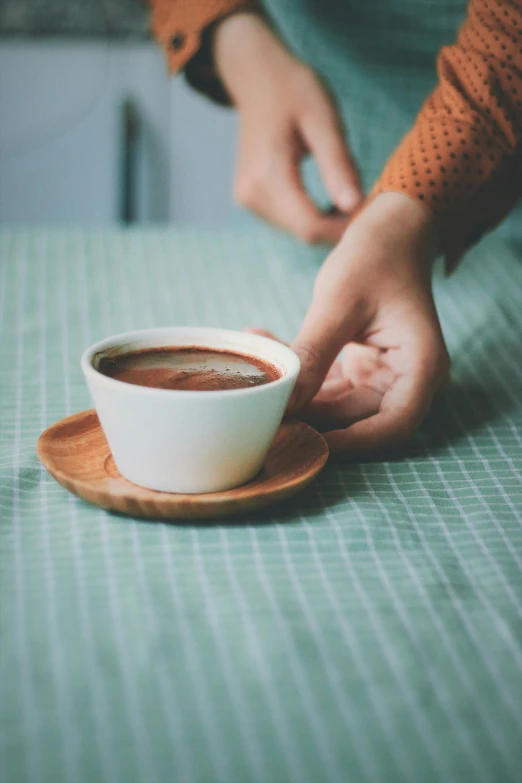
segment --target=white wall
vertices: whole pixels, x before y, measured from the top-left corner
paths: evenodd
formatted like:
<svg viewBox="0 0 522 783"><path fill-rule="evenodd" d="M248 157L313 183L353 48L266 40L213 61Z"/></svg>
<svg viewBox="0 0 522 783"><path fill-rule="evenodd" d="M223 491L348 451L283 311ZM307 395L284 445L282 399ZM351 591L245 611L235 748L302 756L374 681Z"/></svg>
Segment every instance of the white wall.
<svg viewBox="0 0 522 783"><path fill-rule="evenodd" d="M187 86L183 78L172 80L170 107L171 168L170 219L197 222L222 222L237 218L238 210L234 207L231 197L231 184L233 176L237 127L236 115L233 110L216 106Z"/></svg>
<svg viewBox="0 0 522 783"><path fill-rule="evenodd" d="M193 223L213 223L234 220L238 214L229 198L236 122L233 112L216 107L190 91L181 77L173 80L167 76L162 53L154 43L46 41L0 42L0 223L111 224L119 219L121 149L121 103L131 97L138 107L142 130L139 146L139 183L138 216L140 221L187 221Z"/></svg>

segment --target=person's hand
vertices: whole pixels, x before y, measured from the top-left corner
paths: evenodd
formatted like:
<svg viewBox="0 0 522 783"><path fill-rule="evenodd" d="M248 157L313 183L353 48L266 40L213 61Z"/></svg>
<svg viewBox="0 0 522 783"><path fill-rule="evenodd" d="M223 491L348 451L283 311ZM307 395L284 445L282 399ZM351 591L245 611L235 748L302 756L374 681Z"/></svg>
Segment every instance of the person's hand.
<svg viewBox="0 0 522 783"><path fill-rule="evenodd" d="M316 75L287 50L262 18L252 13L240 13L226 18L218 25L214 34L214 53L217 69L240 115L240 139L234 190L236 201L270 222L285 229L301 240L314 243L336 243L346 228L349 215L361 204L361 190L356 167L345 141L340 121L330 97ZM304 189L301 177L301 162L308 153L315 157L334 209L329 214L319 210Z"/></svg>
<svg viewBox="0 0 522 783"><path fill-rule="evenodd" d="M418 204L402 194L386 193L376 197L349 227L341 241L322 266L317 279L312 303L293 345L301 360L301 371L289 408L325 432L331 451L355 457L390 451L404 444L413 434L427 412L434 395L449 379L449 360L432 297L431 271L436 252L436 238L432 220Z"/></svg>

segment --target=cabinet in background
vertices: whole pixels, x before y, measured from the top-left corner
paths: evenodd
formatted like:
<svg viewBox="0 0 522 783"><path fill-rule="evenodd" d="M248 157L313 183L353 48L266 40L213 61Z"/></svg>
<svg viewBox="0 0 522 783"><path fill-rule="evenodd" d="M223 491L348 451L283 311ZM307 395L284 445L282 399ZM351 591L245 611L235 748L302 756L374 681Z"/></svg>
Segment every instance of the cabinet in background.
<svg viewBox="0 0 522 783"><path fill-rule="evenodd" d="M217 107L191 91L182 79L168 77L162 52L153 42L73 41L66 40L24 41L0 41L0 223L109 225L120 221L125 213L125 182L127 186L127 211L137 222L187 222L201 224L228 222L237 216L230 194L236 127L234 112Z"/></svg>

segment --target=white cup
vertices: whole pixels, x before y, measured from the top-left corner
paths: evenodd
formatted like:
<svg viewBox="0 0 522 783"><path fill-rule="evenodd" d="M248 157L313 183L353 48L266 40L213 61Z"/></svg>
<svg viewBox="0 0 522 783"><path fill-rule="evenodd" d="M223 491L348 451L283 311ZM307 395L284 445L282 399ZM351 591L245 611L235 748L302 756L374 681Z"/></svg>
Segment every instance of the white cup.
<svg viewBox="0 0 522 783"><path fill-rule="evenodd" d="M125 333L100 341L85 351L80 363L118 471L131 482L155 490L179 493L205 493L226 490L246 483L259 472L281 421L300 369L299 359L291 349L266 337L216 328L167 327ZM101 374L97 369L102 358L120 353L161 346L194 346L231 351L264 359L279 369L283 375L275 381L251 388L217 391L170 390L133 385Z"/></svg>

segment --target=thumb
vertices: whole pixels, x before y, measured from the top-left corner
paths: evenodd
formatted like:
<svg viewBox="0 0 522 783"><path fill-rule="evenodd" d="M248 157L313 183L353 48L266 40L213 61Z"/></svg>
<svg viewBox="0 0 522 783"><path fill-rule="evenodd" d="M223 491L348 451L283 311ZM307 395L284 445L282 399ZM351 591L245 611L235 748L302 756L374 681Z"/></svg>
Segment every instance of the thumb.
<svg viewBox="0 0 522 783"><path fill-rule="evenodd" d="M314 301L311 306L305 318L301 328L291 347L298 354L301 364L301 369L288 408L288 413L294 413L309 403L319 390L331 366L344 345L352 337L347 329L345 315L332 312L327 303L322 304Z"/></svg>

